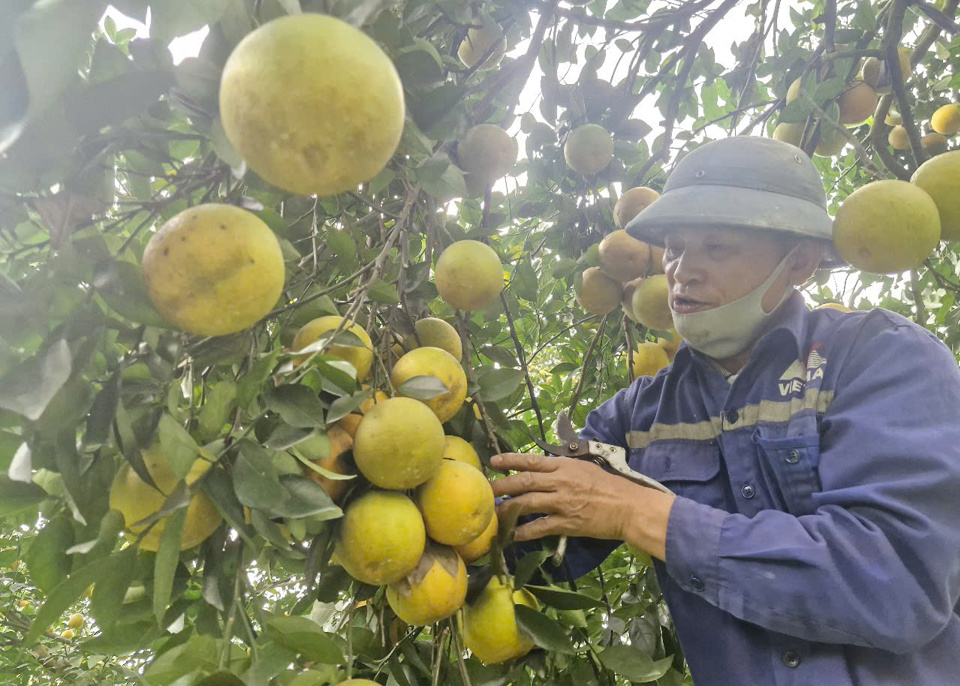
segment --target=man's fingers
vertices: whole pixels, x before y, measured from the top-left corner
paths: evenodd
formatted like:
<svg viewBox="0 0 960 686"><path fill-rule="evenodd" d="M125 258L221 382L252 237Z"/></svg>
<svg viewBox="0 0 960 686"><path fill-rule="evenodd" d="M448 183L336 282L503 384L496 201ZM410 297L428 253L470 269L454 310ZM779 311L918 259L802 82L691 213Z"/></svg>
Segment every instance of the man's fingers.
<svg viewBox="0 0 960 686"><path fill-rule="evenodd" d="M553 491L552 479L548 476L541 473L522 471L512 475L492 481L491 485L495 496L515 496L530 492L545 491Z"/></svg>
<svg viewBox="0 0 960 686"><path fill-rule="evenodd" d="M506 513L506 509L519 508L519 515L530 514L554 514L559 511L554 494L538 492L530 492L519 496L511 498L498 506L498 518L503 518L500 512Z"/></svg>
<svg viewBox="0 0 960 686"><path fill-rule="evenodd" d="M518 471L551 472L557 469L562 458L550 457L539 455L519 453L502 453L491 457L491 467L500 471L514 470Z"/></svg>
<svg viewBox="0 0 960 686"><path fill-rule="evenodd" d="M515 531L515 541L519 542L538 539L548 536L561 534L561 532L555 517L549 516L545 516L517 527Z"/></svg>

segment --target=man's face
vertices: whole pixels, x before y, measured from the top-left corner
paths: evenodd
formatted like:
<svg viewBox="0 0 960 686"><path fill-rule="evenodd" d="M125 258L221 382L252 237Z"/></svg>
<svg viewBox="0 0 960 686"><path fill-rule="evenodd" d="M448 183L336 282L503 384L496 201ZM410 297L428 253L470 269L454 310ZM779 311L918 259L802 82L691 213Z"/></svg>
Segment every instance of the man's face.
<svg viewBox="0 0 960 686"><path fill-rule="evenodd" d="M676 313L685 314L711 309L735 301L755 289L765 281L790 247L775 235L741 229L690 229L673 230L666 238L663 264L670 290L670 306ZM770 312L781 299L789 279L789 270L784 270L764 296L762 304L765 311Z"/></svg>

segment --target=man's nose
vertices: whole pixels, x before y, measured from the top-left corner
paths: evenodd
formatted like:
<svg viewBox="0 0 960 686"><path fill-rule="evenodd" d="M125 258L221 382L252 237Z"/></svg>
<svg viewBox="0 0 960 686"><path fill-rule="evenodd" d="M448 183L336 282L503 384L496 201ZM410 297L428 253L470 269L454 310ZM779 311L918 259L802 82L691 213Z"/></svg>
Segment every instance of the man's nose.
<svg viewBox="0 0 960 686"><path fill-rule="evenodd" d="M695 258L687 252L679 253L671 266L671 276L673 280L681 284L685 284L689 282L697 279L702 269Z"/></svg>

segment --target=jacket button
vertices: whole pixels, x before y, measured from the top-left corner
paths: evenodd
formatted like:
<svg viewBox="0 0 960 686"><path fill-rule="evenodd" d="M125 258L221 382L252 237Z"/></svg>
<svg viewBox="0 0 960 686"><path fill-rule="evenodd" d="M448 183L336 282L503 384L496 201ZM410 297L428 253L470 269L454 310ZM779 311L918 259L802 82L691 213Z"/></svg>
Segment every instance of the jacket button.
<svg viewBox="0 0 960 686"><path fill-rule="evenodd" d="M731 424L736 423L739 417L739 414L737 410L728 410L725 414L727 422Z"/></svg>
<svg viewBox="0 0 960 686"><path fill-rule="evenodd" d="M755 495L755 488L750 484L744 484L741 489L741 495L746 499L752 499Z"/></svg>
<svg viewBox="0 0 960 686"><path fill-rule="evenodd" d="M799 666L801 660L798 654L792 650L788 650L783 654L782 658L783 664L789 668L795 668Z"/></svg>
<svg viewBox="0 0 960 686"><path fill-rule="evenodd" d="M785 459L786 462L790 464L798 464L800 457L799 451L792 449L787 452Z"/></svg>
<svg viewBox="0 0 960 686"><path fill-rule="evenodd" d="M702 592L706 586L701 579L693 575L690 580L690 584L693 589L698 592Z"/></svg>

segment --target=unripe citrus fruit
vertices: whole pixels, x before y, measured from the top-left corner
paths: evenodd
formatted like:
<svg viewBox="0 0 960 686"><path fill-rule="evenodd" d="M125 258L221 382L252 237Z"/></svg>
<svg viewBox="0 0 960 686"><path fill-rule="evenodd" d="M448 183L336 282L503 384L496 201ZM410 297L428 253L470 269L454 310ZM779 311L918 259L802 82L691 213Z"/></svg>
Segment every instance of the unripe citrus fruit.
<svg viewBox="0 0 960 686"><path fill-rule="evenodd" d="M457 413L465 400L467 383L465 372L457 359L443 349L430 347L421 347L413 350L401 357L394 366L390 376L391 384L402 394L402 384L417 376L431 376L437 378L447 387L448 391L422 402L433 411L441 422L446 422Z"/></svg>
<svg viewBox="0 0 960 686"><path fill-rule="evenodd" d="M491 547L493 539L496 537L498 530L498 519L495 510L494 514L485 530L477 537L466 544L454 547L465 563L470 563L480 558L488 553Z"/></svg>
<svg viewBox="0 0 960 686"><path fill-rule="evenodd" d="M860 75L860 79L872 87L876 87L879 84L881 63L877 57L869 57L864 61Z"/></svg>
<svg viewBox="0 0 960 686"><path fill-rule="evenodd" d="M943 134L932 132L925 135L921 138L921 145L932 155L937 155L948 150L948 140Z"/></svg>
<svg viewBox="0 0 960 686"><path fill-rule="evenodd" d="M74 630L69 628L60 633L60 637L64 639L73 639L75 635Z"/></svg>
<svg viewBox="0 0 960 686"><path fill-rule="evenodd" d="M673 327L673 321L668 301L669 289L665 275L658 274L646 278L638 284L634 291L632 301L632 310L639 323L648 328L658 330L668 330Z"/></svg>
<svg viewBox="0 0 960 686"><path fill-rule="evenodd" d="M897 125L892 128L888 136L888 142L894 150L904 151L910 149L909 137L905 128L901 125Z"/></svg>
<svg viewBox="0 0 960 686"><path fill-rule="evenodd" d="M837 155L845 147L847 143L846 139L840 131L829 126L830 125L821 124L820 136L814 152L815 155L821 157L831 157Z"/></svg>
<svg viewBox="0 0 960 686"><path fill-rule="evenodd" d="M624 229L628 223L644 209L658 199L661 195L656 191L647 187L636 187L625 191L618 200L613 211L614 222L618 229Z"/></svg>
<svg viewBox="0 0 960 686"><path fill-rule="evenodd" d="M534 642L521 633L516 621L514 605L521 604L534 609L540 609L537 601L529 591L523 590L514 591L512 585L503 583L498 577L493 576L474 604L464 606L462 624L462 633L465 645L482 661L487 664L497 664L520 658L528 653L535 646Z"/></svg>
<svg viewBox="0 0 960 686"><path fill-rule="evenodd" d="M482 27L470 29L458 48L458 55L462 63L469 68L473 68L492 48L497 43L490 56L478 69L485 70L495 68L503 58L506 48L506 39L499 28L492 28Z"/></svg>
<svg viewBox="0 0 960 686"><path fill-rule="evenodd" d="M391 60L367 34L332 16L312 12L278 18L265 24L244 37L230 55L223 69L219 98L221 119L228 139L253 170L271 184L293 193L329 195L356 189L358 185L376 176L391 158L398 145L404 126L404 99L402 83Z"/></svg>
<svg viewBox="0 0 960 686"><path fill-rule="evenodd" d="M960 131L960 107L956 104L949 104L941 107L936 110L932 116L931 121L931 125L935 132L947 135L953 135Z"/></svg>
<svg viewBox="0 0 960 686"><path fill-rule="evenodd" d="M442 299L456 309L471 311L484 309L498 298L503 287L503 269L498 255L490 246L475 240L462 240L452 244L444 250L438 259L435 269L435 284Z"/></svg>
<svg viewBox="0 0 960 686"><path fill-rule="evenodd" d="M867 120L873 113L876 107L878 98L876 91L871 86L864 82L858 81L842 93L838 101L840 109L839 123L846 125L858 125Z"/></svg>
<svg viewBox="0 0 960 686"><path fill-rule="evenodd" d="M940 236L940 220L936 204L927 192L907 182L896 180L882 180L870 183L856 190L843 201L834 221L834 242L842 258L857 269L877 273L897 273L918 267L936 246Z"/></svg>
<svg viewBox="0 0 960 686"><path fill-rule="evenodd" d="M664 350L667 354L668 358L672 361L676 354L682 342L682 338L676 330L677 329L671 327L670 332L673 336L670 338L658 338L657 342Z"/></svg>
<svg viewBox="0 0 960 686"><path fill-rule="evenodd" d="M430 408L415 399L398 397L379 402L363 417L357 429L353 446L354 460L362 474L372 483L382 488L402 490L416 487L432 476L440 467L445 443L442 425Z"/></svg>
<svg viewBox="0 0 960 686"><path fill-rule="evenodd" d="M415 331L416 335L411 343L416 344L420 347L433 347L443 349L459 361L462 357L462 343L459 335L455 328L447 322L438 318L429 317L418 320L415 324Z"/></svg>
<svg viewBox="0 0 960 686"><path fill-rule="evenodd" d="M465 463L451 460L443 460L440 468L434 475L418 488L416 496L428 535L437 542L449 545L463 545L473 540L485 530L493 516L495 504L492 488L482 472Z"/></svg>
<svg viewBox="0 0 960 686"><path fill-rule="evenodd" d="M329 450L326 455L314 456L316 449L316 444L323 440L316 437L312 437L296 445L303 455L323 469L338 474L352 474L352 468L346 457L346 453L351 450L353 442L349 433L342 428L335 425L327 429L326 437L330 445ZM347 480L333 479L315 471L305 467L306 474L321 486L334 501L338 500L354 480Z"/></svg>
<svg viewBox="0 0 960 686"><path fill-rule="evenodd" d="M785 98L786 104L789 104L798 98L802 80L802 76L794 80L788 88Z"/></svg>
<svg viewBox="0 0 960 686"><path fill-rule="evenodd" d="M254 214L238 207L221 204L204 204L182 211L167 221L148 243L143 256L143 277L151 301L158 312L170 324L191 333L212 336L232 334L250 327L272 310L280 295L284 281L283 257L276 237L266 224Z"/></svg>
<svg viewBox="0 0 960 686"><path fill-rule="evenodd" d="M564 147L564 157L567 164L573 171L582 174L595 174L604 169L613 158L614 146L613 140L609 133L601 126L594 124L586 124L575 129L568 135Z"/></svg>
<svg viewBox="0 0 960 686"><path fill-rule="evenodd" d="M472 466L482 471L482 465L479 457L476 451L470 443L458 436L447 435L445 438L445 446L443 458L464 463Z"/></svg>
<svg viewBox="0 0 960 686"><path fill-rule="evenodd" d="M427 547L416 568L404 578L387 586L386 597L389 605L402 621L415 626L426 626L450 617L464 604L467 588L467 576L465 564L458 554L449 547L432 544Z"/></svg>
<svg viewBox="0 0 960 686"><path fill-rule="evenodd" d="M409 574L416 566L423 552L426 541L423 520L413 501L401 493L373 490L352 501L346 508L341 523L336 555L344 568L353 578L368 584L381 585L395 582Z"/></svg>
<svg viewBox="0 0 960 686"><path fill-rule="evenodd" d="M336 356L348 362L356 369L358 382L367 379L373 360L372 341L362 326L354 322L343 328L362 342L363 346L354 345L338 342L328 346L325 353ZM298 351L317 341L326 333L336 330L344 319L337 315L328 315L313 320L302 327L297 333L291 346L294 351ZM308 359L309 354L298 358L298 362Z"/></svg>
<svg viewBox="0 0 960 686"><path fill-rule="evenodd" d="M618 282L606 274L598 267L591 267L583 271L582 286L579 293L575 294L578 303L587 311L601 316L613 311L620 304L621 287Z"/></svg>
<svg viewBox="0 0 960 686"><path fill-rule="evenodd" d="M157 488L149 485L138 476L128 463L124 463L117 472L111 486L109 500L110 508L123 514L126 528L125 535L132 543L147 526L136 523L159 511L180 480L170 468L166 458L161 454L161 444L157 443L142 452L144 463ZM183 527L180 548L184 550L194 547L210 536L222 523L222 516L208 498L200 491L191 497ZM140 548L149 551L157 551L168 517L164 517L154 524L140 542ZM201 477L212 463L198 458L184 480L190 486Z"/></svg>
<svg viewBox="0 0 960 686"><path fill-rule="evenodd" d="M928 193L937 206L941 224L941 239L947 241L960 241L960 151L951 151L930 159L923 163L912 176L911 182Z"/></svg>
<svg viewBox="0 0 960 686"><path fill-rule="evenodd" d="M632 353L633 369L634 376L638 377L645 376L654 376L662 368L669 366L670 362L667 352L657 342L647 341L638 345L636 350Z"/></svg>
<svg viewBox="0 0 960 686"><path fill-rule="evenodd" d="M339 427L349 435L351 439L355 437L356 431L359 424L362 419L362 415L352 413L343 417L337 422L337 426Z"/></svg>
<svg viewBox="0 0 960 686"><path fill-rule="evenodd" d="M633 293L637 286L643 280L643 276L629 281L623 284L623 289L621 293L621 307L628 318L633 321L639 323L632 308L632 299Z"/></svg>
<svg viewBox="0 0 960 686"><path fill-rule="evenodd" d="M365 414L377 404L390 398L384 391L376 390L372 397L369 397L363 400L358 407L361 414ZM365 390L369 390L365 383L364 386Z"/></svg>
<svg viewBox="0 0 960 686"><path fill-rule="evenodd" d="M644 275L649 267L650 250L647 244L632 237L624 230L620 229L612 232L603 238L599 245L599 258L600 268L609 276L618 281L626 282Z"/></svg>
<svg viewBox="0 0 960 686"><path fill-rule="evenodd" d="M84 618L82 614L78 613L75 613L70 616L68 623L68 627L74 629L82 627L84 623Z"/></svg>
<svg viewBox="0 0 960 686"><path fill-rule="evenodd" d="M461 168L483 184L491 183L507 174L516 162L518 153L517 142L501 127L490 124L479 124L469 129L458 145L458 157Z"/></svg>
<svg viewBox="0 0 960 686"><path fill-rule="evenodd" d="M901 115L892 108L891 108L885 118L885 123L890 126L894 126L902 124L902 119Z"/></svg>
<svg viewBox="0 0 960 686"><path fill-rule="evenodd" d="M795 123L781 122L776 126L772 137L777 140L787 142L795 146L799 147L801 143L804 129L804 124L800 123Z"/></svg>

